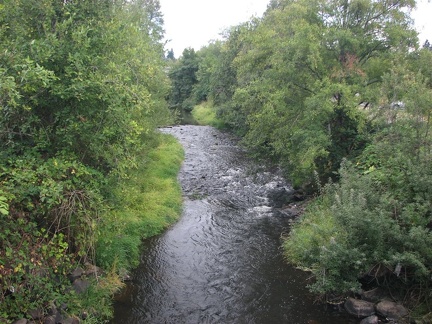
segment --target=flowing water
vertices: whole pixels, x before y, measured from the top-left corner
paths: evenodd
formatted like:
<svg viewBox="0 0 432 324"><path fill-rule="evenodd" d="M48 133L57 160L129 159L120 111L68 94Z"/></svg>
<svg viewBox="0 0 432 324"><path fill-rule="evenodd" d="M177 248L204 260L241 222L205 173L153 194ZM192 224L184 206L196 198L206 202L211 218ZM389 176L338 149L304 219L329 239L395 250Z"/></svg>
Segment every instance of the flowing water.
<svg viewBox="0 0 432 324"><path fill-rule="evenodd" d="M116 298L114 323L192 323L264 323L321 324L356 323L338 312L329 310L325 306L314 303L314 298L305 287L308 283L308 275L291 267L284 262L281 249L281 235L287 232L296 212L296 206L284 206L268 197L277 197L279 192L286 196L292 192L290 185L274 170L270 172L250 161L231 137L210 127L189 125L163 129L163 132L176 136L185 148L185 160L179 175L185 198L183 215L180 220L163 234L145 242L140 266L132 274L133 279Z"/></svg>

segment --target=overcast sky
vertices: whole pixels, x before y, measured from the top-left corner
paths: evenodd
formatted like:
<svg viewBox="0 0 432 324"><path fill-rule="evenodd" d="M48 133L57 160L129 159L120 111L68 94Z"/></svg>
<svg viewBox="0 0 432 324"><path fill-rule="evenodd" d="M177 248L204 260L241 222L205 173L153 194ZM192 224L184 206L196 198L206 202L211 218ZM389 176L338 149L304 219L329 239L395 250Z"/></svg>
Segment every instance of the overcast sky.
<svg viewBox="0 0 432 324"><path fill-rule="evenodd" d="M227 28L249 20L253 16L261 16L266 9L269 0L160 0L161 10L164 16L164 23L166 34L166 38L169 42L166 47L167 50L173 48L175 57L179 57L185 48L191 47L197 50L206 45L212 40L217 39L221 39L220 33ZM422 0L418 2L418 9L413 15L416 23L416 27L421 34L420 37L421 45L427 39L432 42L432 1Z"/></svg>

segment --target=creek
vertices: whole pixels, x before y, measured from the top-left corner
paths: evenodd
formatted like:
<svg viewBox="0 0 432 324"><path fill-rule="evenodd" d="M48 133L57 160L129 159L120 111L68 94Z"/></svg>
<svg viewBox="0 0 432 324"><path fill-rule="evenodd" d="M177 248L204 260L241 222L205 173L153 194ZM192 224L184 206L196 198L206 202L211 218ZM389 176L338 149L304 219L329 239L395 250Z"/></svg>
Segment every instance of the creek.
<svg viewBox="0 0 432 324"><path fill-rule="evenodd" d="M295 204L285 205L274 200L278 193L290 195L292 189L277 170L270 170L250 160L232 137L209 126L182 125L161 130L177 137L185 149L185 159L179 177L184 196L184 209L180 220L161 235L145 241L140 265L132 274L132 279L115 298L115 316L112 323L132 324L137 323L239 323L344 324L357 322L324 305L316 303L313 295L308 292L306 286L310 281L309 275L292 267L284 261L281 246L281 236L287 233L297 212Z"/></svg>

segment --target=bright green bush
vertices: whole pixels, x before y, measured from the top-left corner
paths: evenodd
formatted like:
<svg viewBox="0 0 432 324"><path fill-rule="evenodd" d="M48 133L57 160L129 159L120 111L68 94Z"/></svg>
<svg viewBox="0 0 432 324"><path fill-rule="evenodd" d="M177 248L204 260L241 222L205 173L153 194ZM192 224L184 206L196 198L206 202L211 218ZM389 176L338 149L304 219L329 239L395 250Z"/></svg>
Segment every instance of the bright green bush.
<svg viewBox="0 0 432 324"><path fill-rule="evenodd" d="M224 126L223 122L219 119L218 119L216 115L216 111L211 102L203 102L200 104L195 106L193 110L192 111L192 115L199 125L209 125L220 129L224 128Z"/></svg>

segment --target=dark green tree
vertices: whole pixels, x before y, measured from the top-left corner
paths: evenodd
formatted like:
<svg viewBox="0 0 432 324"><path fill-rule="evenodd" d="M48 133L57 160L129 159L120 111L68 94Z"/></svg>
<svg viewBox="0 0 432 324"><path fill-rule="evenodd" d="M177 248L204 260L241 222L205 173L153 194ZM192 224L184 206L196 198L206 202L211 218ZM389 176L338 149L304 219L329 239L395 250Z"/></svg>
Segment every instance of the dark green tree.
<svg viewBox="0 0 432 324"><path fill-rule="evenodd" d="M199 59L194 49L192 48L186 48L183 52L181 57L173 64L168 74L171 81L171 91L169 97L170 108L181 113L186 112L190 112L196 102L192 95L194 86L198 82L196 74L198 70Z"/></svg>
<svg viewBox="0 0 432 324"><path fill-rule="evenodd" d="M166 59L171 61L175 61L175 58L174 51L171 47L170 51L169 49L166 56Z"/></svg>

